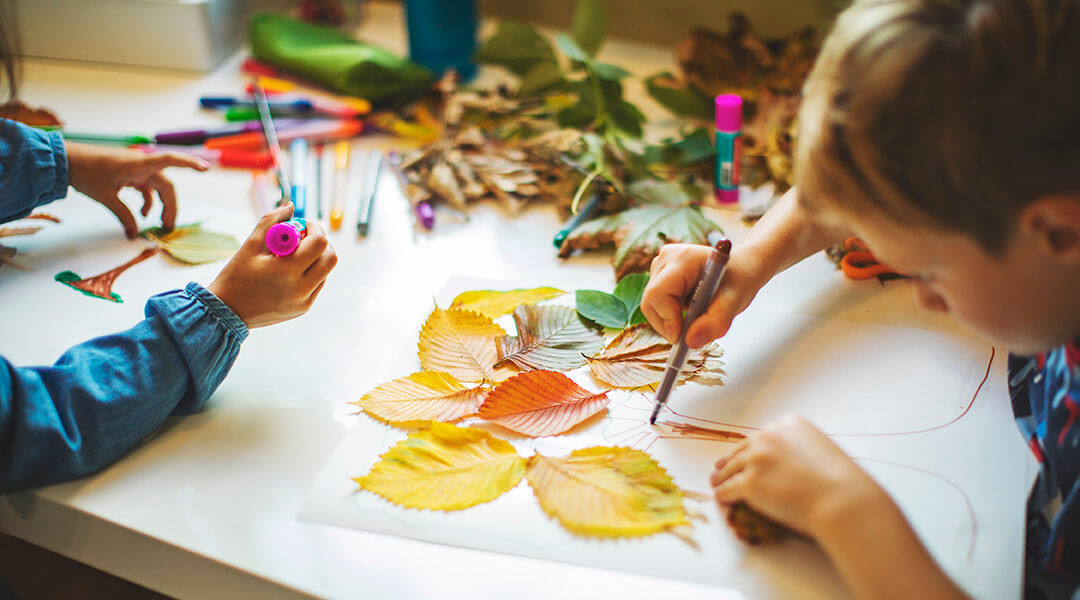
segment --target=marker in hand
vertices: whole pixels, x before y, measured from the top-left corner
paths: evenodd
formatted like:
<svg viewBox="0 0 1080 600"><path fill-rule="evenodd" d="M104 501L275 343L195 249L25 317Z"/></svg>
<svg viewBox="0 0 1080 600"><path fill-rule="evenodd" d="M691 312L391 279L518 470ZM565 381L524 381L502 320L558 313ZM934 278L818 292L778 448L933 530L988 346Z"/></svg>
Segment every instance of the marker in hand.
<svg viewBox="0 0 1080 600"><path fill-rule="evenodd" d="M266 244L269 251L277 256L287 256L293 253L307 234L306 220L302 219L291 219L291 220L275 224L268 229L266 236Z"/></svg>

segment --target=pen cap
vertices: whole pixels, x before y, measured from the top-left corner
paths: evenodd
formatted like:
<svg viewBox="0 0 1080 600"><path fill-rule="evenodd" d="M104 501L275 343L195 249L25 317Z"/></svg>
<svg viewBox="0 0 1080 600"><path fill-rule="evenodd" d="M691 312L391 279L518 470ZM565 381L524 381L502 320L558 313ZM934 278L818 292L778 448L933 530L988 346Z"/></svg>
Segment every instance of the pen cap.
<svg viewBox="0 0 1080 600"><path fill-rule="evenodd" d="M293 253L307 234L306 223L304 219L294 219L278 223L270 227L266 235L266 244L270 252L278 256L286 256Z"/></svg>
<svg viewBox="0 0 1080 600"><path fill-rule="evenodd" d="M716 131L727 132L736 132L740 131L742 122L742 98L734 94L723 94L715 97L715 127Z"/></svg>

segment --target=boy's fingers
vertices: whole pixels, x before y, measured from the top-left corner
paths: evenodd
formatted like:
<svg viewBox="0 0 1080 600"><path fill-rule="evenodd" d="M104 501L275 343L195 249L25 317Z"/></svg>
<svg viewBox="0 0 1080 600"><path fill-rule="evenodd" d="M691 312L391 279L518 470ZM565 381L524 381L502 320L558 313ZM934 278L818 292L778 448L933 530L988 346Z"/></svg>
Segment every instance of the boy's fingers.
<svg viewBox="0 0 1080 600"><path fill-rule="evenodd" d="M654 326L659 325L658 332L669 341L674 342L682 326L682 300L685 290L681 282L681 277L670 268L656 274L655 279L651 280L643 295L642 306L642 312Z"/></svg>
<svg viewBox="0 0 1080 600"><path fill-rule="evenodd" d="M731 456L727 462L721 467L715 470L710 477L710 480L714 486L717 485L736 474L742 472L746 466L746 455L743 451Z"/></svg>
<svg viewBox="0 0 1080 600"><path fill-rule="evenodd" d="M332 246L327 246L325 252L313 263L306 269L303 277L313 284L324 280L337 264L338 258L336 253Z"/></svg>
<svg viewBox="0 0 1080 600"><path fill-rule="evenodd" d="M199 171L207 171L211 166L205 161L197 157L177 152L167 152L154 155L150 158L149 164L155 169L159 170L169 167L177 167L190 168Z"/></svg>
<svg viewBox="0 0 1080 600"><path fill-rule="evenodd" d="M714 497L719 503L726 504L732 504L745 498L745 482L746 476L740 472L722 483L714 487Z"/></svg>
<svg viewBox="0 0 1080 600"><path fill-rule="evenodd" d="M257 239L261 244L265 240L266 234L270 227L275 224L289 220L292 217L294 208L291 202L286 202L260 217L252 234L249 239Z"/></svg>
<svg viewBox="0 0 1080 600"><path fill-rule="evenodd" d="M177 201L175 189L172 183L166 178L160 175L156 175L150 179L150 184L156 192L163 205L161 218L163 226L166 230L170 230L174 228L177 215Z"/></svg>
<svg viewBox="0 0 1080 600"><path fill-rule="evenodd" d="M153 201L152 188L144 186L138 188L138 189L142 195L144 202L140 212L143 217L146 217L149 213Z"/></svg>

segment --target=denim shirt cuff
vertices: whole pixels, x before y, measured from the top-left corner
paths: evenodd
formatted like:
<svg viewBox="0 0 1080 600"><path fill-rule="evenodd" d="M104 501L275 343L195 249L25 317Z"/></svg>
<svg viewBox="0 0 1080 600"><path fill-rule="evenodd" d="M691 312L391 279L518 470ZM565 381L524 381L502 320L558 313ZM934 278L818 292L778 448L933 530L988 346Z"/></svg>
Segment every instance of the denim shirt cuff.
<svg viewBox="0 0 1080 600"><path fill-rule="evenodd" d="M49 201L66 197L70 179L69 163L63 136L60 132L53 131L48 133L49 141L53 156L54 166L52 172L53 181L51 187L47 189Z"/></svg>
<svg viewBox="0 0 1080 600"><path fill-rule="evenodd" d="M244 341L249 334L249 330L245 322L229 307L214 294L198 283L191 282L185 287L185 291L198 300L205 306L208 312L212 315L232 333L238 343Z"/></svg>

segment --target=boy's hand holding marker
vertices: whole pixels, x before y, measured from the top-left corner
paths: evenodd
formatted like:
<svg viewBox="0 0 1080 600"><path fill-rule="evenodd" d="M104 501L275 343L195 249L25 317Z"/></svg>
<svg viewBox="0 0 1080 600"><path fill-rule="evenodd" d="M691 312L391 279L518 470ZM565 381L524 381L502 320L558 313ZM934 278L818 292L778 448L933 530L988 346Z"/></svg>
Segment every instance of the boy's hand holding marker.
<svg viewBox="0 0 1080 600"><path fill-rule="evenodd" d="M329 273L337 264L337 254L329 243L323 228L315 221L307 221L307 234L293 253L285 256L276 256L266 247L266 235L271 226L291 219L294 205L287 203L262 216L252 233L208 288L227 305L251 328L271 325L300 316L308 310L321 290Z"/></svg>
<svg viewBox="0 0 1080 600"><path fill-rule="evenodd" d="M138 228L131 210L117 195L122 188L131 187L141 192L144 202L140 212L144 217L148 215L153 203L153 197L156 193L162 205L162 224L166 230L171 230L175 225L177 213L177 201L175 188L169 179L162 174L163 169L170 167L182 167L202 171L208 170L211 166L200 158L172 152L151 155L135 150L110 148L65 142L69 166L69 180L72 187L108 208L120 221L128 238L133 239L138 235Z"/></svg>

